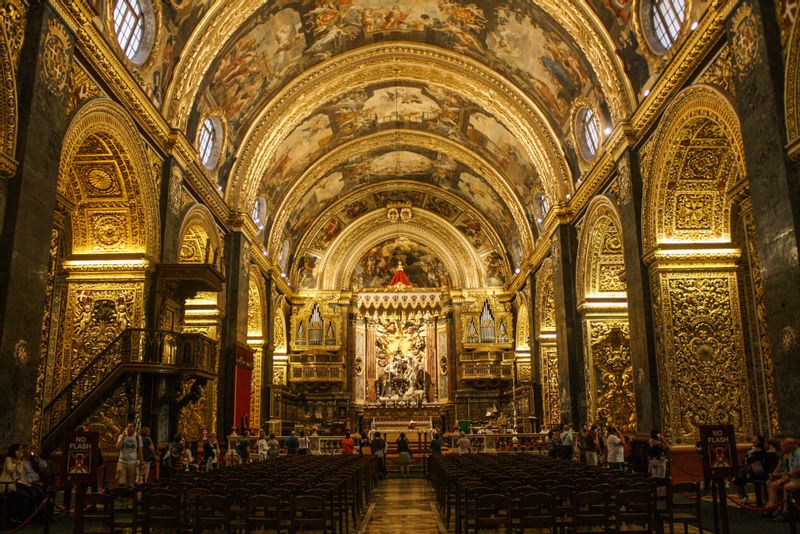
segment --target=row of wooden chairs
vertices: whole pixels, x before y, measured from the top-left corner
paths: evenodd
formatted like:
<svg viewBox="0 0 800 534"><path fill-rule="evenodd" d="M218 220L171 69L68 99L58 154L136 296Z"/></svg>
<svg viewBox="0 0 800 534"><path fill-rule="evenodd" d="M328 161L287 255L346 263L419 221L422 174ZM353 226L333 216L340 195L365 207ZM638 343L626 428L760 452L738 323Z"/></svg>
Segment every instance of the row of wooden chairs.
<svg viewBox="0 0 800 534"><path fill-rule="evenodd" d="M667 524L672 534L676 524L683 524L685 533L690 522L702 527L700 511L700 487L696 484L670 485L668 481L652 479L643 476L575 465L571 462L549 458L526 456L465 455L433 458L428 472L447 526L454 516L455 532L459 534L482 528L490 528L492 523L500 522L515 530L530 528L552 528L554 532L567 532L579 527L583 530L609 531L621 527L636 532L661 532ZM490 502L498 506L505 503L505 512L491 507ZM529 504L531 498L538 502L536 506ZM487 504L484 510L480 504L484 499ZM553 506L549 508L543 503L551 501Z"/></svg>
<svg viewBox="0 0 800 534"><path fill-rule="evenodd" d="M117 532L121 530L148 533L155 529L173 532L199 532L209 529L220 529L226 532L244 532L265 531L286 532L301 528L342 533L348 532L364 509L377 480L378 469L374 457L340 457L315 458L299 465L293 460L266 462L273 465L250 464L222 469L211 474L188 474L163 480L157 485L141 485L134 489L121 487L104 494L85 495L77 508L76 532Z"/></svg>

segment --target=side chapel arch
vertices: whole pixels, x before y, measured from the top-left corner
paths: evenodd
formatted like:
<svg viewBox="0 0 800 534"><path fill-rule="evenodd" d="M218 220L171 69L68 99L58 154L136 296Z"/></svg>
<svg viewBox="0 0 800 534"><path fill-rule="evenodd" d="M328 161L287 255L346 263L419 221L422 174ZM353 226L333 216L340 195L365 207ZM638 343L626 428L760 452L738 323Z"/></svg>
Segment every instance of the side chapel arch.
<svg viewBox="0 0 800 534"><path fill-rule="evenodd" d="M645 177L643 209L643 236L645 244L645 259L650 265L659 385L664 432L677 444L694 444L701 424L732 424L740 436L750 436L753 426L743 331L742 307L736 269L740 251L731 241L731 220L732 192L746 174L738 119L729 101L716 89L701 84L686 89L675 98L662 119L652 144L644 149L643 166Z"/></svg>
<svg viewBox="0 0 800 534"><path fill-rule="evenodd" d="M558 355L555 310L555 300L553 274L553 260L548 257L543 262L536 275L536 297L534 325L537 351L534 355L534 364L539 366L541 379L544 411L544 419L543 426L549 428L562 423L561 409L561 397L558 372Z"/></svg>
<svg viewBox="0 0 800 534"><path fill-rule="evenodd" d="M577 261L577 279L578 305L584 325L586 355L585 368L587 389L588 421L602 421L615 426L624 432L636 432L636 410L633 383L634 374L631 359L623 243L619 216L612 202L606 196L596 196L590 204L581 229Z"/></svg>

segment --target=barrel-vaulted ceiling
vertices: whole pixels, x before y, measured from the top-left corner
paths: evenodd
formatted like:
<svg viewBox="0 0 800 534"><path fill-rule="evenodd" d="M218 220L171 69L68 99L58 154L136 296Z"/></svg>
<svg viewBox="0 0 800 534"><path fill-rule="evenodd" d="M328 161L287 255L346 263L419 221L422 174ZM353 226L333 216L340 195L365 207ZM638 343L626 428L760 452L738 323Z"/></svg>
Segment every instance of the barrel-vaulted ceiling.
<svg viewBox="0 0 800 534"><path fill-rule="evenodd" d="M215 0L173 0L162 4L151 60L134 67L147 92L169 122L195 140L201 123L209 116L220 118L225 135L219 163L209 175L220 183L230 207L249 214L257 201L262 209L263 242L271 259L301 287L324 287L323 277L304 275L312 266L332 261L329 254L337 239L359 241L352 233L390 203L406 204L441 227L441 236L472 248L470 262L481 266L478 280L448 272L441 281L501 285L533 248L543 207L563 202L586 167L575 144L576 109L588 105L597 115L602 130L628 118L636 105L636 95L653 73L654 57L634 29L632 3L613 0ZM415 244L432 258L438 253L432 243ZM107 12L110 0L92 0L99 13ZM407 249L398 235L388 254ZM386 247L387 234L383 234L373 247Z"/></svg>

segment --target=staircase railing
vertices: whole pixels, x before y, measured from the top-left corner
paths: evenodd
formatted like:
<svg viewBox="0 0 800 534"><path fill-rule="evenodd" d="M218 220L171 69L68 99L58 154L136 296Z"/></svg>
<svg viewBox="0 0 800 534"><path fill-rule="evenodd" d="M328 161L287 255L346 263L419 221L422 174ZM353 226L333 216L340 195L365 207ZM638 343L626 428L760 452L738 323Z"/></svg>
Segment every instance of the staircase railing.
<svg viewBox="0 0 800 534"><path fill-rule="evenodd" d="M163 371L165 366L174 372L212 376L216 374L216 342L202 335L143 329L126 329L95 357L44 407L42 421L42 436L46 439L60 426L70 422L81 405L90 405L97 401L98 397L106 393L126 371Z"/></svg>

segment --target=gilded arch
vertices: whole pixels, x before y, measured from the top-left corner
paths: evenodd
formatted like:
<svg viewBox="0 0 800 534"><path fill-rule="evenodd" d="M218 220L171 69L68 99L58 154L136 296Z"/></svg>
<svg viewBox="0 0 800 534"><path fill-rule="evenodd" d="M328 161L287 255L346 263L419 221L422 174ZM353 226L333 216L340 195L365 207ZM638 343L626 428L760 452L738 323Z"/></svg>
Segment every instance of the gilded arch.
<svg viewBox="0 0 800 534"><path fill-rule="evenodd" d="M790 157L795 160L800 159L800 151L798 147L800 143L800 23L795 19L786 50L786 59L784 97L785 115L789 153Z"/></svg>
<svg viewBox="0 0 800 534"><path fill-rule="evenodd" d="M66 135L62 151L57 190L60 197L72 210L73 240L73 253L140 253L152 259L159 257L159 218L155 184L143 144L134 124L124 109L109 99L101 98L92 101L80 109L71 122Z"/></svg>
<svg viewBox="0 0 800 534"><path fill-rule="evenodd" d="M577 263L577 285L579 302L583 302L592 297L625 298L626 286L624 272L624 253L622 243L621 226L616 208L606 196L597 196L591 202L584 220L579 243Z"/></svg>
<svg viewBox="0 0 800 534"><path fill-rule="evenodd" d="M260 395L264 377L262 376L263 364L264 330L265 298L263 285L260 281L261 277L260 272L255 267L251 267L248 279L248 289L247 340L248 344L253 351L253 368L251 380L250 419L254 424L260 424L261 418L261 410Z"/></svg>
<svg viewBox="0 0 800 534"><path fill-rule="evenodd" d="M651 149L652 153L645 162L643 225L644 249L648 251L659 245L697 242L720 243L730 242L730 199L728 193L737 182L746 177L743 146L738 118L730 102L718 89L704 85L696 85L686 89L676 96L661 121Z"/></svg>
<svg viewBox="0 0 800 534"><path fill-rule="evenodd" d="M384 210L376 210L352 224L336 238L319 262L319 270L323 275L318 284L318 289L348 289L349 282L357 263L370 247L384 240L399 236L407 236L427 245L442 261L450 276L454 288L478 288L484 286L485 274L483 263L465 237L447 222L432 213L416 209L414 217L411 221L393 223L387 220ZM339 259L347 258L346 262Z"/></svg>
<svg viewBox="0 0 800 534"><path fill-rule="evenodd" d="M180 232L180 244L178 255L180 263L205 263L215 265L221 264L221 256L223 249L222 239L209 208L199 204L190 208L183 219Z"/></svg>
<svg viewBox="0 0 800 534"><path fill-rule="evenodd" d="M16 171L17 164L14 158L16 154L17 124L18 119L15 68L11 46L6 30L13 25L4 25L0 35L0 80L2 80L2 96L0 100L0 176L11 177Z"/></svg>

